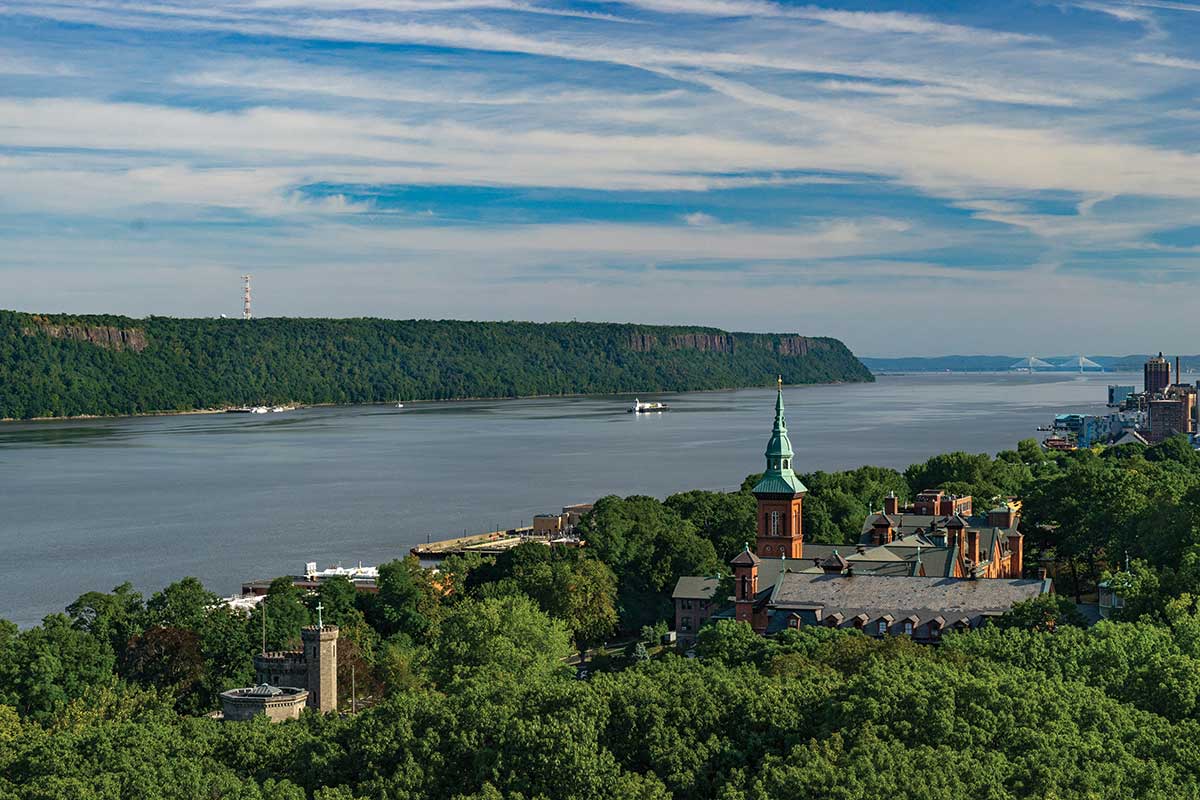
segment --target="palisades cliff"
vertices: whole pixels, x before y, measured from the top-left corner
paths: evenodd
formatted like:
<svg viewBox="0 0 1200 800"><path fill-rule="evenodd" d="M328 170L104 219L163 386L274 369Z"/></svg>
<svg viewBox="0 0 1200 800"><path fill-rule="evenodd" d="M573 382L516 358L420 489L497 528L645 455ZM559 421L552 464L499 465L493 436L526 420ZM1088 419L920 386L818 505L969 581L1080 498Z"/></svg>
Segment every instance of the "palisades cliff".
<svg viewBox="0 0 1200 800"><path fill-rule="evenodd" d="M207 409L263 403L313 404L703 390L765 385L779 376L788 384L871 381L872 375L842 342L832 338L781 334L734 333L703 327L570 322L553 323L301 318L231 319L54 315L0 311L0 419L95 415L120 415Z"/></svg>

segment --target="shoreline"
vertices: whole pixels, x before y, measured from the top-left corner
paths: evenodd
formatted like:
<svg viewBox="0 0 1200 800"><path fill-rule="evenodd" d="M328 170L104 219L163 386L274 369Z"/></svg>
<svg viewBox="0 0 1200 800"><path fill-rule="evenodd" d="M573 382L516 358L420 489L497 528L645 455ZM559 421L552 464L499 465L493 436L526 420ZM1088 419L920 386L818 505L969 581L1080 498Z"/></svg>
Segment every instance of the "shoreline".
<svg viewBox="0 0 1200 800"><path fill-rule="evenodd" d="M13 423L37 423L94 420L111 420L174 416L224 414L237 405L219 408L176 410L148 411L126 414L84 414L80 415L20 418L5 417L0 419L0 424ZM596 393L544 394L507 396L478 396L435 399L415 399L402 402L414 404L545 399L561 399L611 397L640 394L637 390L632 390L624 392ZM738 386L701 389L665 390L640 392L648 396L727 392L759 388L771 388L776 384L765 384L753 386ZM297 410L314 408L388 406L392 400L355 403L290 403ZM836 381L795 384L784 384L784 388L799 388L815 386L832 386L874 383L875 373L870 381Z"/></svg>

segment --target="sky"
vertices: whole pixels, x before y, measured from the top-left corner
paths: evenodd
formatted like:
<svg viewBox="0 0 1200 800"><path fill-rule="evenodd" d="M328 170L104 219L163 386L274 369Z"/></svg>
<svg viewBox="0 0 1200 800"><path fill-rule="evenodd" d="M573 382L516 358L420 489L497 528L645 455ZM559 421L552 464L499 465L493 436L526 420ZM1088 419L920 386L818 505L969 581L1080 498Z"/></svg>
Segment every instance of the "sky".
<svg viewBox="0 0 1200 800"><path fill-rule="evenodd" d="M1200 352L1200 2L1095 0L812 4L751 0L216 0L1 0L0 5L0 308L48 312L234 317L241 311L241 274L253 274L255 315L628 321L837 336L861 355Z"/></svg>

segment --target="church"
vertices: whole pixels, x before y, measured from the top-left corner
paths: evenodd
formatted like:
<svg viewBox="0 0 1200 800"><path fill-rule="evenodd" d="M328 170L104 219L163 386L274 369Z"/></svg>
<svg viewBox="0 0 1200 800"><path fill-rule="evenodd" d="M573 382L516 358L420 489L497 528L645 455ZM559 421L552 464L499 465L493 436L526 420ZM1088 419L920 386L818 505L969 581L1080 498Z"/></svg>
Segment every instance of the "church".
<svg viewBox="0 0 1200 800"><path fill-rule="evenodd" d="M921 491L910 506L901 507L897 497L886 498L882 509L865 520L857 544L845 547L804 543L802 507L807 490L793 469L794 455L787 431L781 384L777 393L774 424L765 452L766 470L752 491L757 500L757 534L753 553L748 547L733 559L734 596L720 599L717 578L680 577L673 594L677 635L684 643L694 639L698 627L708 619L735 618L764 635L802 626L852 627L874 636L905 635L919 641L936 642L945 631L974 628L1009 610L1016 603L1053 591L1048 578L1023 578L1023 538L1016 509L1008 504L976 516L971 497L958 497L936 490Z"/></svg>

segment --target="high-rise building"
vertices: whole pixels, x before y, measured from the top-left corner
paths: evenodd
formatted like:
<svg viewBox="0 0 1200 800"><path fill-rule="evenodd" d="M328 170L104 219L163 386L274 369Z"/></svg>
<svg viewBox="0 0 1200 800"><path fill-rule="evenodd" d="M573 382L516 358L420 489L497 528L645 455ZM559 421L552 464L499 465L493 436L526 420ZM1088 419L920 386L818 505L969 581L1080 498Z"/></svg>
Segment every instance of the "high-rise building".
<svg viewBox="0 0 1200 800"><path fill-rule="evenodd" d="M1107 405L1110 407L1120 407L1129 396L1135 393L1136 387L1132 385L1108 385L1108 398Z"/></svg>
<svg viewBox="0 0 1200 800"><path fill-rule="evenodd" d="M1161 394L1171 383L1171 367L1169 362L1160 351L1158 356L1147 361L1144 365L1144 391L1151 395Z"/></svg>

